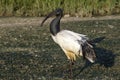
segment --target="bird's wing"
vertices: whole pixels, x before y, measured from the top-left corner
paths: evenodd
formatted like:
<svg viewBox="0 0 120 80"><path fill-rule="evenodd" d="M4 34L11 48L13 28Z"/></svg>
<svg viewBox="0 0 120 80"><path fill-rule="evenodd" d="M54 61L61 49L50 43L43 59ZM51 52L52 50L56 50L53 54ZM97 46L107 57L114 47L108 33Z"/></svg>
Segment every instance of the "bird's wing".
<svg viewBox="0 0 120 80"><path fill-rule="evenodd" d="M89 39L86 35L77 33L72 31L66 30L64 30L62 31L73 35L77 37L78 38L80 38L88 40Z"/></svg>
<svg viewBox="0 0 120 80"><path fill-rule="evenodd" d="M60 31L54 38L53 36L54 41L60 45L62 49L69 50L73 52L77 55L82 55L82 49L81 44L83 44L88 38L87 39L86 35L79 34L71 31L65 30Z"/></svg>
<svg viewBox="0 0 120 80"><path fill-rule="evenodd" d="M94 50L92 46L92 45L87 42L88 38L87 39L86 35L76 33L71 31L65 30L62 31L56 34L58 35L54 36L53 37L54 41L59 44L61 48L62 48L64 52L67 51L73 52L75 55L79 56L80 55L87 59L91 62L94 62L95 58L95 55Z"/></svg>

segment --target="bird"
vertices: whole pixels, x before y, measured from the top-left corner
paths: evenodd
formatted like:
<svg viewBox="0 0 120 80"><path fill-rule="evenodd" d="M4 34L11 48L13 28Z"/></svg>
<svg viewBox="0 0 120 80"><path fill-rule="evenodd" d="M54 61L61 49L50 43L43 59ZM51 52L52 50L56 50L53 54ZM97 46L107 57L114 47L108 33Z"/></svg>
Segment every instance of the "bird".
<svg viewBox="0 0 120 80"><path fill-rule="evenodd" d="M60 27L60 23L61 19L63 16L63 9L59 8L58 8L54 10L47 15L41 23L41 26L43 26L43 23L50 17L55 16L55 18L51 21L50 26L50 30L51 36L55 43L57 43L61 48L67 57L67 58L70 62L71 66L73 64L77 57L83 56L84 59L86 59L92 63L94 63L96 59L96 55L94 50L94 46L93 48L92 43L91 45L89 41L90 39L86 36L88 35L81 34L68 30L64 29L66 30L61 30ZM72 74L72 69L71 72Z"/></svg>

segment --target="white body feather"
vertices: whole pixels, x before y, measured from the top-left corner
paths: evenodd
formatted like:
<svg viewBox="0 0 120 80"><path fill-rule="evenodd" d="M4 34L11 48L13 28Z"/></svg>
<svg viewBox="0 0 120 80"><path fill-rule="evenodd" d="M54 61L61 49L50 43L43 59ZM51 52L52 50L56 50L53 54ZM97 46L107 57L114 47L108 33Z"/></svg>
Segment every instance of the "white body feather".
<svg viewBox="0 0 120 80"><path fill-rule="evenodd" d="M62 48L65 53L66 53L66 50L68 50L72 51L75 55L80 56L78 55L82 56L82 48L81 44L82 44L87 41L85 40L88 40L88 36L87 38L86 35L80 34L67 30L62 30L54 36L52 35L53 40Z"/></svg>

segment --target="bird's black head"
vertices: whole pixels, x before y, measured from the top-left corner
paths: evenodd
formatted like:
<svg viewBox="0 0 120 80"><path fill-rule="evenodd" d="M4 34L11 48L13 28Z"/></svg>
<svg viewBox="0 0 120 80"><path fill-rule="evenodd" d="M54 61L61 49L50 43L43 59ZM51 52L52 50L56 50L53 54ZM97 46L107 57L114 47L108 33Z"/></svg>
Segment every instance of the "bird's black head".
<svg viewBox="0 0 120 80"><path fill-rule="evenodd" d="M63 16L63 9L59 8L55 10L56 16Z"/></svg>
<svg viewBox="0 0 120 80"><path fill-rule="evenodd" d="M62 17L63 15L63 9L59 8L57 8L57 9L53 11L45 17L46 18L42 21L41 26L42 26L45 21L50 17L54 15L57 17L60 16Z"/></svg>

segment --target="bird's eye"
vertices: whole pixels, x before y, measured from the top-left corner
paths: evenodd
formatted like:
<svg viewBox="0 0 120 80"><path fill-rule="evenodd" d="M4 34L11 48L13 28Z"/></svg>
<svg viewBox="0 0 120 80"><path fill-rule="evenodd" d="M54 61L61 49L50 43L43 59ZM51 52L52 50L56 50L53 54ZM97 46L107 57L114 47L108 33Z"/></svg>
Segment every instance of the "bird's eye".
<svg viewBox="0 0 120 80"><path fill-rule="evenodd" d="M60 15L60 12L57 12L56 15Z"/></svg>

